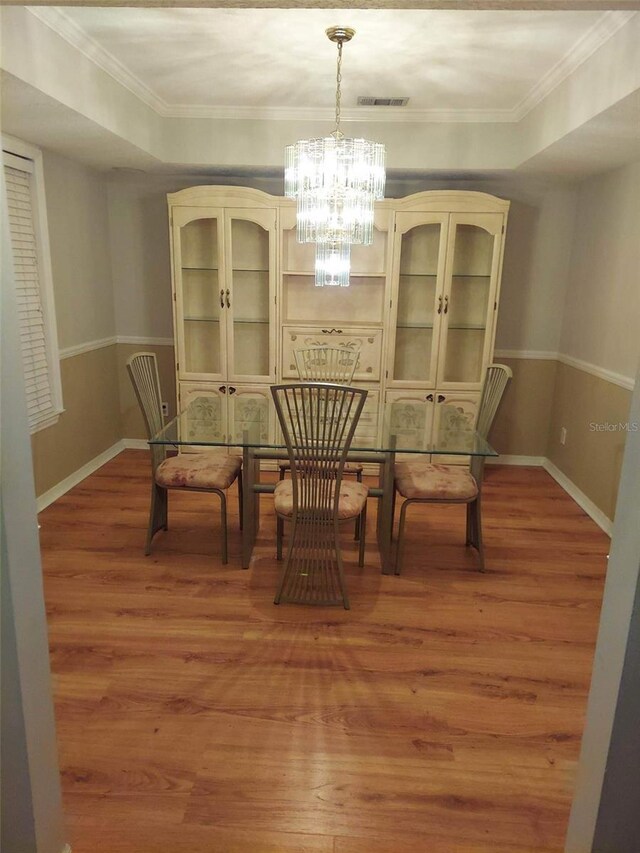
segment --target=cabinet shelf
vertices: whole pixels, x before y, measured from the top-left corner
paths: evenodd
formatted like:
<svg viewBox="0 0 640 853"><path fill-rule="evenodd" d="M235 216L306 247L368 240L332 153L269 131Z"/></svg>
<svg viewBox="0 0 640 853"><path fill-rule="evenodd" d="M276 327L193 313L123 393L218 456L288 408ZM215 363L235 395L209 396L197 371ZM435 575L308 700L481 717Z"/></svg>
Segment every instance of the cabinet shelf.
<svg viewBox="0 0 640 853"><path fill-rule="evenodd" d="M398 329L433 329L433 323L419 323L398 323L397 326Z"/></svg>
<svg viewBox="0 0 640 853"><path fill-rule="evenodd" d="M486 330L486 325L482 324L462 323L456 324L449 324L448 327L449 330L463 330L482 331Z"/></svg>
<svg viewBox="0 0 640 853"><path fill-rule="evenodd" d="M400 272L400 278L421 278L436 279L438 274L432 273L414 273Z"/></svg>
<svg viewBox="0 0 640 853"><path fill-rule="evenodd" d="M232 273L251 272L259 273L264 274L268 274L269 270L262 268L251 268L253 267L248 268L234 267L232 269Z"/></svg>
<svg viewBox="0 0 640 853"><path fill-rule="evenodd" d="M269 320L265 319L246 319L234 318L234 324L253 324L268 325Z"/></svg>
<svg viewBox="0 0 640 853"><path fill-rule="evenodd" d="M197 271L218 272L220 268L214 267L192 266L184 266L184 265L180 268L184 271Z"/></svg>
<svg viewBox="0 0 640 853"><path fill-rule="evenodd" d="M350 271L350 278L379 278L384 280L386 274L383 272L358 272ZM315 272L307 270L303 271L290 270L286 270L281 274L284 276L290 276L315 278Z"/></svg>

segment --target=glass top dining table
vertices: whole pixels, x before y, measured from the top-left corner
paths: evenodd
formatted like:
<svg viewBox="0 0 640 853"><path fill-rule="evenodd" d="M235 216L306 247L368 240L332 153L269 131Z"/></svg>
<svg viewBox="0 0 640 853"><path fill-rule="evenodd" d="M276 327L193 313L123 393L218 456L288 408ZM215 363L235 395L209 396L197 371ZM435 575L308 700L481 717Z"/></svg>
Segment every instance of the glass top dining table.
<svg viewBox="0 0 640 853"><path fill-rule="evenodd" d="M462 409L451 404L442 407L432 429L428 428L432 413L426 392L424 406L413 398L407 405L396 399L387 402L369 401L360 421L348 455L349 461L367 463L377 466L379 484L369 487L370 496L379 499L376 530L383 574L393 572L395 568L392 549L394 469L396 453L407 454L433 462L451 463L467 461L471 457L497 457L497 453L484 438L477 433ZM216 447L240 450L243 456L243 530L242 567L249 568L259 526L260 494L273 492L275 484L260 482L260 461L286 459L286 446L277 422L273 401L263 395L245 400L235 399L225 423L213 398L204 390L202 396L196 398L149 440L149 444L197 450Z"/></svg>

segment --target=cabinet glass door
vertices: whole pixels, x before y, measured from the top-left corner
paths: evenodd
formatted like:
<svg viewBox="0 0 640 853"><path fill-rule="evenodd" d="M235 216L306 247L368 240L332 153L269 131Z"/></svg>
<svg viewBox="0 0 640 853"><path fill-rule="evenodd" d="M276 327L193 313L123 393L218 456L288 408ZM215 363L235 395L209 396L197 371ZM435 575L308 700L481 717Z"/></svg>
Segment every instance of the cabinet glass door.
<svg viewBox="0 0 640 853"><path fill-rule="evenodd" d="M225 342L222 282L223 278L220 265L221 247L221 218L208 215L178 224L177 276L180 283L177 296L180 300L176 317L180 348L179 361L181 375L209 377L221 377L224 373L224 358ZM181 211L183 218L194 217L193 212Z"/></svg>
<svg viewBox="0 0 640 853"><path fill-rule="evenodd" d="M394 330L392 382L427 386L433 386L435 379L435 369L439 330L439 321L442 309L443 263L443 240L444 222L432 216L433 221L418 221L419 214L399 213L397 219L396 239L400 239L399 252L399 264L395 272L397 290L393 298L395 319Z"/></svg>
<svg viewBox="0 0 640 853"><path fill-rule="evenodd" d="M450 255L451 265L447 275L443 309L443 332L438 385L481 385L492 324L497 276L497 254L496 225L501 224L501 217L488 215L485 223L479 215L479 223L453 221L450 238L454 247Z"/></svg>
<svg viewBox="0 0 640 853"><path fill-rule="evenodd" d="M225 288L225 304L229 310L229 379L240 379L247 380L268 379L273 376L274 355L273 351L275 258L275 209L254 211L228 211L226 215L228 272L228 282Z"/></svg>

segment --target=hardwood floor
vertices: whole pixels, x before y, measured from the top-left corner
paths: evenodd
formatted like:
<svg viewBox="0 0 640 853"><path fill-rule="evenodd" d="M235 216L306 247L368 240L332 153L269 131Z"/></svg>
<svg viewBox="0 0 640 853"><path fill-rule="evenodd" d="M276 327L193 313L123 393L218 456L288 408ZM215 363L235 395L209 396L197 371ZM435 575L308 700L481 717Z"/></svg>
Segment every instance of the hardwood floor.
<svg viewBox="0 0 640 853"><path fill-rule="evenodd" d="M276 585L275 526L269 497L263 497L262 526L252 569L241 571L236 501L230 497L230 564L221 566L217 539L218 503L211 495L170 494L170 532L157 534L151 557L143 557L149 486L149 461L146 452L126 451L40 514L41 537L64 798L73 853L277 853L495 853L561 850L570 806L600 608L608 539L541 468L488 467L483 512L488 570L483 576L464 546L464 507L416 507L409 511L405 564L402 577L381 577L374 536L375 511L370 511L366 567L358 569L355 543L344 533L351 610L271 604Z"/></svg>

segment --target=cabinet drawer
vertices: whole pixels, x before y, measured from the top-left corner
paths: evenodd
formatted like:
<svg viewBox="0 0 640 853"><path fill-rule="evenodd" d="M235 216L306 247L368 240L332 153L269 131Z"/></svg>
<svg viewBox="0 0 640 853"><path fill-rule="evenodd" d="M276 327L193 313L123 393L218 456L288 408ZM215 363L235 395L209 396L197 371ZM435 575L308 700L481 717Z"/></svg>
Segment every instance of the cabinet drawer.
<svg viewBox="0 0 640 853"><path fill-rule="evenodd" d="M355 328L348 329L336 328L327 325L322 327L301 327L287 326L283 327L282 366L282 379L298 379L295 363L294 350L318 346L337 346L351 352L359 351L360 357L353 381L379 381L382 346L382 328L371 329Z"/></svg>

